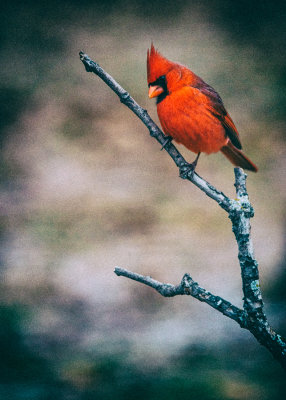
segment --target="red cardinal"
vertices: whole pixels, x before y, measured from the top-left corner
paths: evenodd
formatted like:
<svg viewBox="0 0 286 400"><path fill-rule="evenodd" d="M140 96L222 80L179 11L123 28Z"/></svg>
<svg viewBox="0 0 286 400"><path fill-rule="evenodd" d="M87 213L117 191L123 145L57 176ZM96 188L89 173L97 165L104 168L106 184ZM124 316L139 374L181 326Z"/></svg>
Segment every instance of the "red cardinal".
<svg viewBox="0 0 286 400"><path fill-rule="evenodd" d="M165 134L169 137L163 147L172 139L182 144L197 155L196 159L191 165L194 171L196 166L200 153L204 152L208 154L220 151L236 166L256 172L258 168L239 150L242 148L238 132L231 118L225 109L221 98L217 92L189 69L181 64L170 61L164 57L156 50L152 44L150 49L147 53L147 77L149 89L149 98L157 97L157 108L158 116Z"/></svg>

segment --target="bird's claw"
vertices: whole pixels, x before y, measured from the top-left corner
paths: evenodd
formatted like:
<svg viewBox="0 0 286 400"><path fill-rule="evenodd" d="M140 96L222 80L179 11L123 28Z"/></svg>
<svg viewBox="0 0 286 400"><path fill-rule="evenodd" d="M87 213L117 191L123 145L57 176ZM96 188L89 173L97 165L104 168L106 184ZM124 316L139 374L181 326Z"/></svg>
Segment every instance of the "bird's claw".
<svg viewBox="0 0 286 400"><path fill-rule="evenodd" d="M167 146L165 145L168 145L173 139L173 137L171 136L167 136L162 146L161 151Z"/></svg>
<svg viewBox="0 0 286 400"><path fill-rule="evenodd" d="M191 178L193 177L196 165L195 163L190 163L192 164L187 163L182 166L181 165L179 172L180 170L180 176L182 179L186 179Z"/></svg>

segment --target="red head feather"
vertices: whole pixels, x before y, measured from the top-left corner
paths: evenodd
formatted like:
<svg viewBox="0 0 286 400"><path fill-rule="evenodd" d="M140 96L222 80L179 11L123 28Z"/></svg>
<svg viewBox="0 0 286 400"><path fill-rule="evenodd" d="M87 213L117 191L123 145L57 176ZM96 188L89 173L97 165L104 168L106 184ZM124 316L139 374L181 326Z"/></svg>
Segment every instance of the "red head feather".
<svg viewBox="0 0 286 400"><path fill-rule="evenodd" d="M179 88L185 85L191 85L196 83L200 79L191 71L186 67L181 64L173 62L167 59L158 52L155 48L152 42L150 50L147 51L147 79L148 85L154 82L162 76L165 76L167 84L168 90L170 92Z"/></svg>
<svg viewBox="0 0 286 400"><path fill-rule="evenodd" d="M152 42L150 50L148 48L147 55L147 78L148 84L149 84L157 80L160 76L165 75L173 68L175 63L172 62L168 60L164 57L157 51Z"/></svg>

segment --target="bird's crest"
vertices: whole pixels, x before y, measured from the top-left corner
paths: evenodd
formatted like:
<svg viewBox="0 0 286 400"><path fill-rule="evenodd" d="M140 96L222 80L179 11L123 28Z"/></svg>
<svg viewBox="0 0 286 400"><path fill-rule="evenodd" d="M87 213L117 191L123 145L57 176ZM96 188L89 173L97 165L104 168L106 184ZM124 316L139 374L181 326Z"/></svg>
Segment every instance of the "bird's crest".
<svg viewBox="0 0 286 400"><path fill-rule="evenodd" d="M168 60L159 53L155 48L152 42L150 50L148 48L147 55L147 78L148 84L149 84L156 81L160 76L165 75L166 75L169 70L173 67L174 63Z"/></svg>

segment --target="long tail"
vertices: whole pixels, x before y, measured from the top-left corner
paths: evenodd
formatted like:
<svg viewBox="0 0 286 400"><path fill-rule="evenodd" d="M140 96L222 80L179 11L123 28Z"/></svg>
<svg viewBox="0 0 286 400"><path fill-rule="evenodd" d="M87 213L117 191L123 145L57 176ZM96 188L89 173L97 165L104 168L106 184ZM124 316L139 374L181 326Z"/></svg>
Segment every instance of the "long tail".
<svg viewBox="0 0 286 400"><path fill-rule="evenodd" d="M236 166L255 172L259 171L258 170L257 166L253 163L239 150L229 141L227 145L221 148L221 152L230 160L230 162Z"/></svg>

